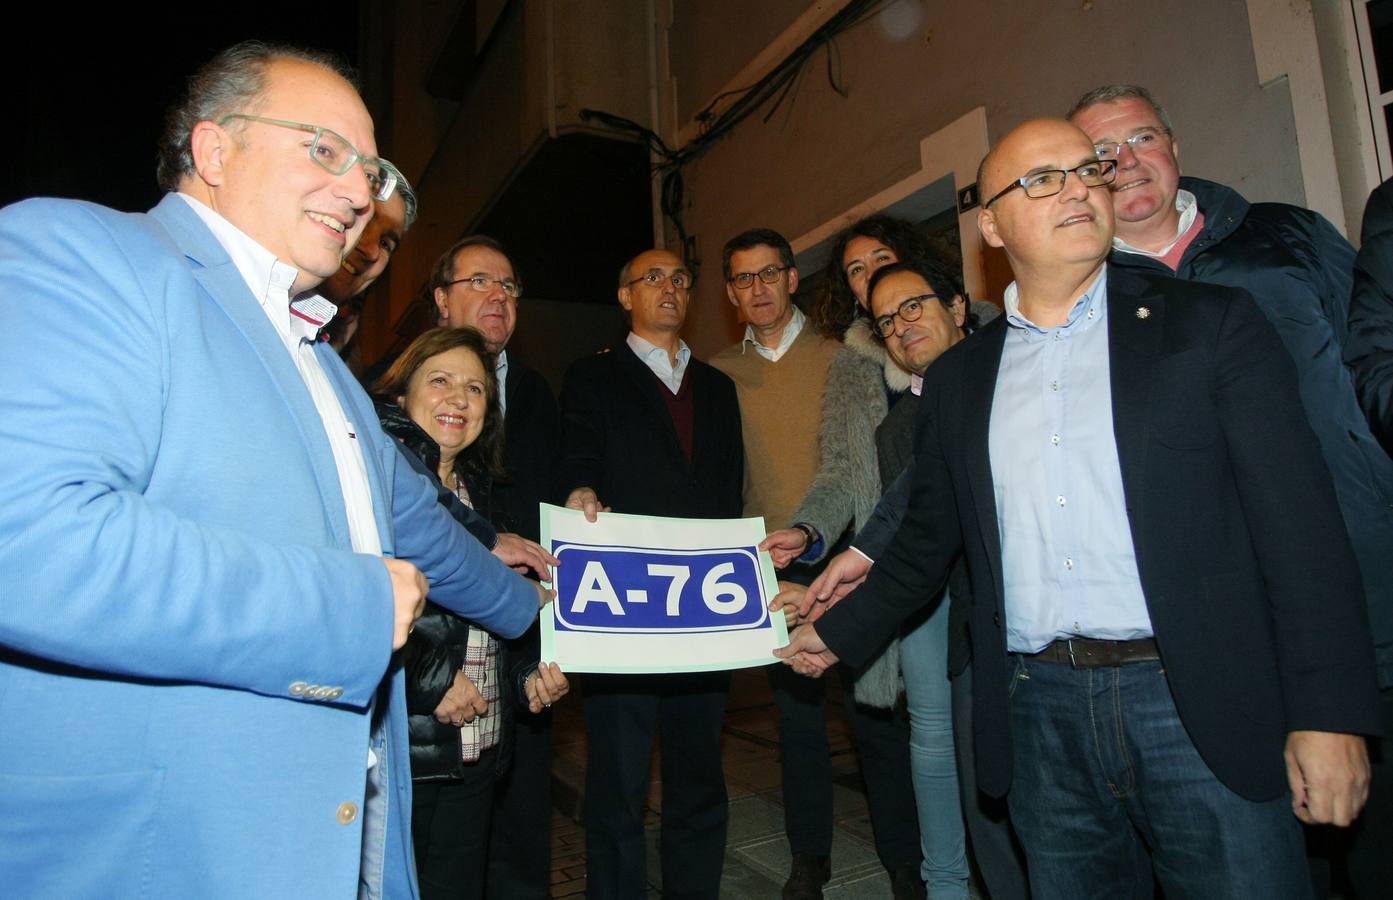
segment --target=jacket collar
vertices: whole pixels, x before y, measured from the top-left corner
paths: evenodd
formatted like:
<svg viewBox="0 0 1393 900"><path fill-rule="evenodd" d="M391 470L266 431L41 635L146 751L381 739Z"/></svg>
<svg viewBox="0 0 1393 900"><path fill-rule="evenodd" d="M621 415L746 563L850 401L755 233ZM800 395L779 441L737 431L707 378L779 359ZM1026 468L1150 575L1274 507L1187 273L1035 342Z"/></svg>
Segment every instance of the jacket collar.
<svg viewBox="0 0 1393 900"><path fill-rule="evenodd" d="M1204 226L1183 255L1178 274L1184 273L1188 264L1199 254L1228 238L1248 216L1251 205L1240 193L1224 185L1198 178L1181 176L1179 186L1195 195L1200 212L1204 217ZM1169 269L1158 260L1139 254L1113 250L1108 261L1118 267L1150 268L1169 273Z"/></svg>
<svg viewBox="0 0 1393 900"><path fill-rule="evenodd" d="M289 352L230 257L198 215L181 198L169 193L148 215L164 228L171 242L193 263L190 273L251 346L289 409L301 440L314 460L332 460L333 454L318 411ZM335 466L312 467L324 509L339 547L352 547L343 495ZM389 541L390 532L379 529L383 542ZM369 481L377 504L379 487ZM342 385L334 385L343 403Z"/></svg>

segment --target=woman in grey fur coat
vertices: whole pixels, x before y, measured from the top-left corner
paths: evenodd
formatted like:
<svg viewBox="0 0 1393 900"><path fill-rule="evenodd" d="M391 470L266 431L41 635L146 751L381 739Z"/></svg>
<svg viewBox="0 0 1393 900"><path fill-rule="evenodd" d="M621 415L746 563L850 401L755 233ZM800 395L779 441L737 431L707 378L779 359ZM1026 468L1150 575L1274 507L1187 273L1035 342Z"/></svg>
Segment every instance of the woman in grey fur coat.
<svg viewBox="0 0 1393 900"><path fill-rule="evenodd" d="M896 365L873 335L864 309L866 287L871 273L885 264L929 255L926 243L910 224L881 214L858 221L836 236L826 271L824 289L810 311L810 322L824 335L844 342L828 369L819 434L820 468L792 520L798 525L770 534L776 565L795 558L807 564L821 561L848 527L861 528L883 492L876 448L876 429L894 403L909 390L911 375ZM926 896L920 871L922 858L910 758L910 734L905 712L896 705L902 689L897 638L865 670L842 673L852 681L855 702L848 705L866 784L869 809L879 857L891 874L896 896Z"/></svg>

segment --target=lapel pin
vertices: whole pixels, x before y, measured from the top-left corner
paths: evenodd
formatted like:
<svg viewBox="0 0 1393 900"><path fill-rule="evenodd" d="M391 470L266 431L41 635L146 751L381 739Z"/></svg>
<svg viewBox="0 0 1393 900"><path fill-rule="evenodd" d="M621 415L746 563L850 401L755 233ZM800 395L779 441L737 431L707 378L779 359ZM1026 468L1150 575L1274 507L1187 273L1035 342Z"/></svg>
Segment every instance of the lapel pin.
<svg viewBox="0 0 1393 900"><path fill-rule="evenodd" d="M1135 314L1138 319L1146 319L1150 317L1151 311L1149 307L1141 306L1136 309Z"/></svg>

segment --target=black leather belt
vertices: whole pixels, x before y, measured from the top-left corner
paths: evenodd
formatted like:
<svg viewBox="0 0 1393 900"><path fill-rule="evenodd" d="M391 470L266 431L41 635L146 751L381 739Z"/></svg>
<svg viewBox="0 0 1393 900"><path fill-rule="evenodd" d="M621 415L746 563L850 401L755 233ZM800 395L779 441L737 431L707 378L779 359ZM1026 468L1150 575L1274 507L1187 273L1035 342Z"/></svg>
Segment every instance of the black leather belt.
<svg viewBox="0 0 1393 900"><path fill-rule="evenodd" d="M1146 661L1156 661L1160 659L1158 646L1154 638L1148 638L1123 641L1075 638L1070 640L1056 640L1036 654L1021 654L1027 659L1043 662L1066 664L1078 668L1108 667Z"/></svg>

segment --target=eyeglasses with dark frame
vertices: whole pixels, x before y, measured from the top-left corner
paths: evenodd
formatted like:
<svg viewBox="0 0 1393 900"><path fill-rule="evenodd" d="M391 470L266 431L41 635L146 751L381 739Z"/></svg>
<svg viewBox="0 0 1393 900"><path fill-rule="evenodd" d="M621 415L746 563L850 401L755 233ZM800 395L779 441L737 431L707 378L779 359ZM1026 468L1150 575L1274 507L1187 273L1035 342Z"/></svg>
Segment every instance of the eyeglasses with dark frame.
<svg viewBox="0 0 1393 900"><path fill-rule="evenodd" d="M735 274L729 279L729 283L742 290L750 288L753 284L756 277L764 284L773 284L777 282L784 272L788 271L791 267L771 264L756 272L744 272Z"/></svg>
<svg viewBox="0 0 1393 900"><path fill-rule="evenodd" d="M1090 188L1110 184L1116 178L1116 161L1111 159L1100 159L1083 163L1071 169L1048 169L1032 172L1014 181L983 204L984 210L1013 190L1020 188L1029 199L1043 199L1063 192L1069 175L1074 174L1083 185Z"/></svg>
<svg viewBox="0 0 1393 900"><path fill-rule="evenodd" d="M691 287L692 277L690 273L683 269L677 269L668 274L659 268L652 268L640 276L625 283L624 287L630 287L638 283L642 282L651 287L660 287L670 279L674 290L685 290Z"/></svg>
<svg viewBox="0 0 1393 900"><path fill-rule="evenodd" d="M238 119L313 133L314 137L308 148L309 158L322 168L337 176L345 174L357 163L362 163L374 200L387 201L393 194L397 184L396 173L379 167L379 158L363 156L345 137L329 129L309 124L245 114L228 114L217 123L222 128L231 120Z"/></svg>
<svg viewBox="0 0 1393 900"><path fill-rule="evenodd" d="M1152 127L1146 127L1120 142L1099 142L1094 144L1095 155L1100 159L1119 159L1124 145L1130 147L1134 155L1154 149L1153 145L1159 146L1159 142L1163 136L1167 136L1169 132Z"/></svg>
<svg viewBox="0 0 1393 900"><path fill-rule="evenodd" d="M495 279L483 274L476 274L471 276L452 280L445 283L446 288L457 284L468 284L475 292L486 293L490 291L494 285L500 286L508 297L515 300L520 297L522 288L519 282L513 279Z"/></svg>
<svg viewBox="0 0 1393 900"><path fill-rule="evenodd" d="M930 300L942 302L945 298L941 295L934 293L928 293L908 298L901 302L894 312L873 319L873 329L876 335L883 341L893 334L895 330L894 320L898 318L907 324L917 321L922 317L925 303Z"/></svg>

